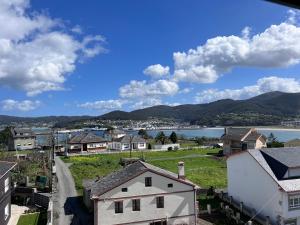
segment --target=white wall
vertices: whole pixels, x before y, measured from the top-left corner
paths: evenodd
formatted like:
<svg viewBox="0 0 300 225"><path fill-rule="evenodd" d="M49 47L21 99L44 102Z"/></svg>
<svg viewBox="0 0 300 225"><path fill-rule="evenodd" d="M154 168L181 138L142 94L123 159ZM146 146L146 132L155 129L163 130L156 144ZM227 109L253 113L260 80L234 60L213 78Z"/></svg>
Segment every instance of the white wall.
<svg viewBox="0 0 300 225"><path fill-rule="evenodd" d="M168 178L166 178L151 172L147 172L108 192L101 197L102 201L98 201L97 210L98 220L100 225L107 225L127 223L131 223L135 221L148 221L139 223L137 224L149 224L149 220L160 219L162 218L181 217L176 219L170 220L168 224L176 224L185 223L193 225L195 221L195 217L190 215L195 214L195 195L193 187ZM132 211L131 200L136 198L141 199L141 211L136 212ZM115 214L114 201L123 200L124 213L119 214ZM162 209L156 209L156 196L164 196L165 207ZM145 187L145 177L152 177L152 187ZM121 189L125 187L128 188L128 192L122 192ZM173 188L168 188L168 183L173 183Z"/></svg>
<svg viewBox="0 0 300 225"><path fill-rule="evenodd" d="M283 215L283 193L279 189L278 185L256 161L247 151L243 153L231 156L227 161L228 179L228 192L229 196L233 196L233 199L239 202L243 202L248 207L256 209L256 211L263 210L261 211L265 216L269 216L272 221L275 222L277 215Z"/></svg>
<svg viewBox="0 0 300 225"><path fill-rule="evenodd" d="M107 147L107 143L106 142L103 142L99 143L95 143L87 144L87 148L89 149L100 148L106 148Z"/></svg>
<svg viewBox="0 0 300 225"><path fill-rule="evenodd" d="M169 146L170 148L171 146L174 151L174 148L178 148L179 149L180 148L180 144L166 144L164 145L155 145L154 144L153 149L164 150L168 150Z"/></svg>

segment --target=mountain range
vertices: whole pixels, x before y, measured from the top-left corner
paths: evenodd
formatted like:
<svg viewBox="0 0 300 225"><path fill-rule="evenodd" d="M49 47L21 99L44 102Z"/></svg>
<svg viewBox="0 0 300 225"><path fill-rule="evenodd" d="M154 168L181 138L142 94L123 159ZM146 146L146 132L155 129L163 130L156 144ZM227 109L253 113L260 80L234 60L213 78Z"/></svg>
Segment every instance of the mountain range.
<svg viewBox="0 0 300 225"><path fill-rule="evenodd" d="M51 123L61 125L59 126L83 122L87 120L146 120L150 118L167 119L172 119L187 122L194 124L210 126L219 125L277 125L283 120L292 119L300 117L300 93L269 92L246 100L239 100L225 99L205 104L188 104L173 106L160 105L132 111L131 112L119 111L113 111L100 116L57 116L35 117L19 117L0 115L0 124L23 123Z"/></svg>
<svg viewBox="0 0 300 225"><path fill-rule="evenodd" d="M133 112L115 111L103 115L99 117L100 119L121 120L143 120L151 117L160 118L169 118L176 119L202 125L244 125L250 123L249 125L255 124L256 125L260 125L279 124L281 119L282 120L296 117L300 115L300 93L269 92L246 100L239 100L225 99L205 104L187 104L175 106L170 106L162 105L131 111Z"/></svg>

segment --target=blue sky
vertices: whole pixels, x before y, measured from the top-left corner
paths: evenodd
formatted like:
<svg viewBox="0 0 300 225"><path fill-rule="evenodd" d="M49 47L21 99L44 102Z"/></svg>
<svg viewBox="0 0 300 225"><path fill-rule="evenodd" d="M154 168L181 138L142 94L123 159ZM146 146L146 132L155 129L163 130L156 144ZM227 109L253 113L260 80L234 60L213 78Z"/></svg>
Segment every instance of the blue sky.
<svg viewBox="0 0 300 225"><path fill-rule="evenodd" d="M64 115L99 115L116 109L130 111L136 109L159 104L171 105L204 103L224 98L243 99L270 91L300 92L299 70L300 54L300 28L298 24L298 12L282 6L259 0L230 1L216 0L190 1L168 0L111 0L107 1L85 0L72 1L48 0L5 0L0 5L0 28L0 99L1 103L0 114L23 116Z"/></svg>

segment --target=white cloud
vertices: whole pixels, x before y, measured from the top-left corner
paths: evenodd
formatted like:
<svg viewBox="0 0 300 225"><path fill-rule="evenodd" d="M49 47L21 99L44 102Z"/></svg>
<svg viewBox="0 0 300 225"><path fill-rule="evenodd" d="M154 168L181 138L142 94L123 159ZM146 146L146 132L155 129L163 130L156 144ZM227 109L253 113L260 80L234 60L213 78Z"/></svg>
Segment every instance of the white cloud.
<svg viewBox="0 0 300 225"><path fill-rule="evenodd" d="M35 101L27 100L19 101L11 99L7 99L2 101L1 102L2 110L7 111L31 111L37 108L41 105L41 102L37 100Z"/></svg>
<svg viewBox="0 0 300 225"><path fill-rule="evenodd" d="M286 67L300 63L300 29L295 22L295 15L292 13L287 22L271 26L261 33L251 36L249 27L244 28L241 37L232 35L230 36L220 36L210 39L203 45L198 46L196 49L191 49L187 52L177 52L173 54L175 67L174 76L175 81L179 81L199 83L213 83L221 76L236 67L250 67L273 68Z"/></svg>
<svg viewBox="0 0 300 225"><path fill-rule="evenodd" d="M116 99L118 100L103 100L91 102L87 102L82 104L79 104L78 107L95 110L104 111L109 111L119 109L121 109L123 105L125 102L124 100L120 100Z"/></svg>
<svg viewBox="0 0 300 225"><path fill-rule="evenodd" d="M154 78L160 78L164 76L169 74L169 72L170 68L168 66L164 67L163 66L159 64L154 64L156 65L151 65L146 68L143 72L145 75L148 75Z"/></svg>
<svg viewBox="0 0 300 225"><path fill-rule="evenodd" d="M149 83L148 84L145 80L143 81L139 81L133 80L128 84L123 86L119 88L119 93L122 98L142 98L149 97L153 98L155 97L170 96L174 95L179 92L179 88L178 84L173 81L165 80L159 80Z"/></svg>
<svg viewBox="0 0 300 225"><path fill-rule="evenodd" d="M259 79L255 85L247 86L240 89L226 89L224 90L210 89L197 93L195 99L197 103L205 103L214 101L222 99L233 99L237 100L250 98L261 94L273 91L280 91L284 92L293 93L300 92L300 81L293 78L282 78L274 76L269 76L271 77L266 77Z"/></svg>
<svg viewBox="0 0 300 225"><path fill-rule="evenodd" d="M90 58L105 51L102 45L105 40L102 36L88 36L83 38L83 40L79 40L72 35L64 32L61 28L61 22L40 13L30 11L30 2L26 0L4 0L0 2L0 81L0 85L10 87L27 92L28 97L47 91L64 89L63 85L68 74L72 73L76 67L76 62L82 58Z"/></svg>

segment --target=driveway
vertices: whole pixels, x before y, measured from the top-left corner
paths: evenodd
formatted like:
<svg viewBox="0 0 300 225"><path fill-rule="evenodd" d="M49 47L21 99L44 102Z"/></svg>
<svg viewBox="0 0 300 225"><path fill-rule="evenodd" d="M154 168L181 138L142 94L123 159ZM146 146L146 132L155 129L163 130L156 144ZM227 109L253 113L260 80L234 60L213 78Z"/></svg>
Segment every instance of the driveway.
<svg viewBox="0 0 300 225"><path fill-rule="evenodd" d="M54 210L55 214L54 219L54 225L88 225L92 224L91 217L85 210L83 207L79 197L75 188L75 184L72 176L67 164L64 163L59 157L55 157L56 173L58 180L57 187L57 191L54 195Z"/></svg>

